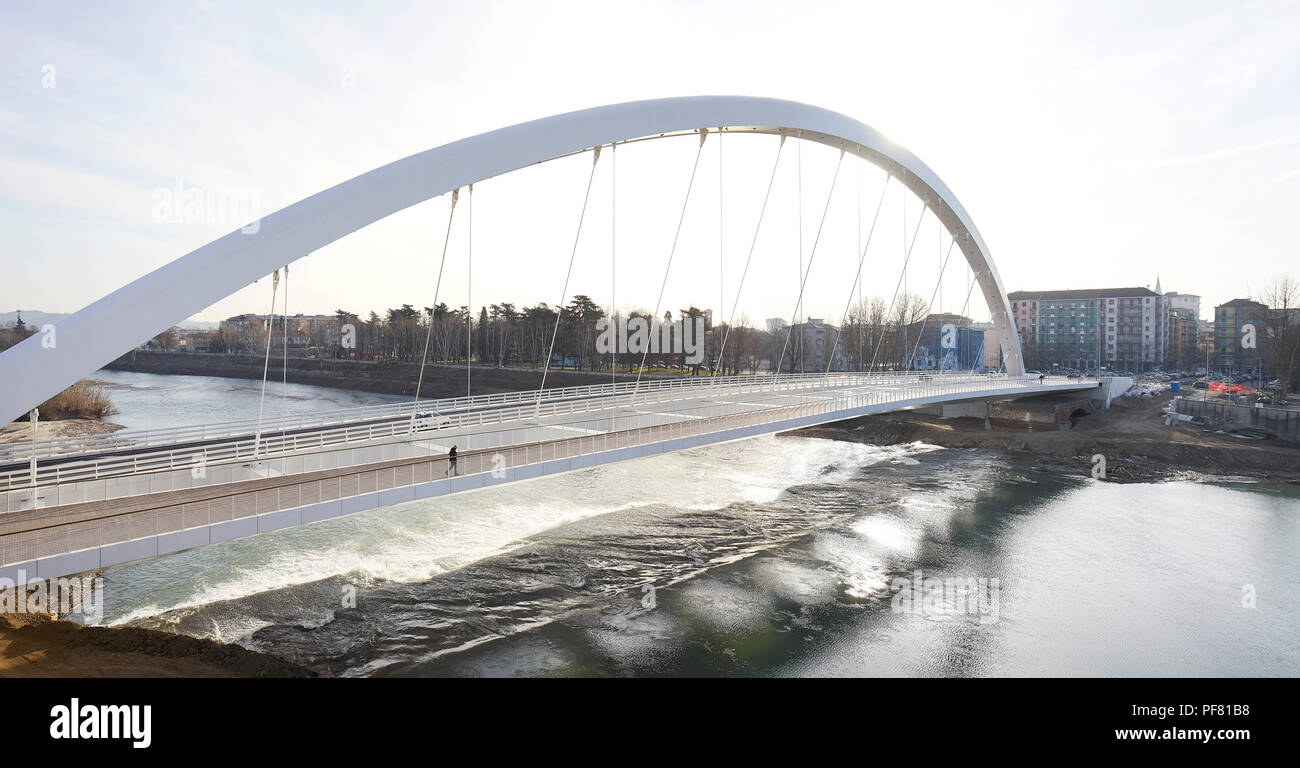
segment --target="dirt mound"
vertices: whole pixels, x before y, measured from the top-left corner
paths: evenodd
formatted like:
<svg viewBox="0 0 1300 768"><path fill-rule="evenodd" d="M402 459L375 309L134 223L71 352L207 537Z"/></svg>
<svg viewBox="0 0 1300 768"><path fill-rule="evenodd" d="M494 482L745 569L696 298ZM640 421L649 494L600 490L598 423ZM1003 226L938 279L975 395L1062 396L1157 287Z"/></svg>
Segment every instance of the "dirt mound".
<svg viewBox="0 0 1300 768"><path fill-rule="evenodd" d="M276 657L213 641L134 627L89 627L39 616L0 616L0 677L305 677L315 675L311 671Z"/></svg>

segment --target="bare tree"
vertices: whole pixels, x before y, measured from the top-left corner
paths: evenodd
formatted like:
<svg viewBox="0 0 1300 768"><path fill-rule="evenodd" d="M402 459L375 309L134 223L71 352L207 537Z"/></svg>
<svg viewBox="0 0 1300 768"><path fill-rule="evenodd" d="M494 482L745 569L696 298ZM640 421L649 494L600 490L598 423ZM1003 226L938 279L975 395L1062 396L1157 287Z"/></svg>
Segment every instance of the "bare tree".
<svg viewBox="0 0 1300 768"><path fill-rule="evenodd" d="M164 351L171 351L176 349L179 343L179 333L177 328L173 326L155 336L150 342L151 346Z"/></svg>
<svg viewBox="0 0 1300 768"><path fill-rule="evenodd" d="M1276 275L1265 290L1265 301L1270 307L1264 338L1264 353L1267 366L1276 376L1284 393L1295 389L1300 377L1300 282L1289 275Z"/></svg>

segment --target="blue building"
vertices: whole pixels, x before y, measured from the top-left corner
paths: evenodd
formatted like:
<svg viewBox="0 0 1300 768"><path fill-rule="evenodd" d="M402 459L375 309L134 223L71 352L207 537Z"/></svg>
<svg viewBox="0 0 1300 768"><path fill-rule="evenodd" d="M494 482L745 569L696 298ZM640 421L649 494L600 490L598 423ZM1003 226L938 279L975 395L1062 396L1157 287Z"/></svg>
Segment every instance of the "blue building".
<svg viewBox="0 0 1300 768"><path fill-rule="evenodd" d="M909 327L907 337L914 346L915 353L908 351L912 370L950 370L984 372L984 330L974 326L970 318L950 313L928 315L924 320Z"/></svg>

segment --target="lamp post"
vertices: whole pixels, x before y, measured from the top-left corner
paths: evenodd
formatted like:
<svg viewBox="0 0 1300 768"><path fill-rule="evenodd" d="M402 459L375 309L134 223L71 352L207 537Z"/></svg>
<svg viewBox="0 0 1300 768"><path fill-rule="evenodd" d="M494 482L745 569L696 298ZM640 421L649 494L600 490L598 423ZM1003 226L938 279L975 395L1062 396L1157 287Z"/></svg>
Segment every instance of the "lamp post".
<svg viewBox="0 0 1300 768"><path fill-rule="evenodd" d="M32 428L32 440L30 464L30 468L32 501L31 504L32 510L37 507L38 492L36 483L37 475L36 440L37 442L39 412L39 408L33 408L30 413L30 420Z"/></svg>

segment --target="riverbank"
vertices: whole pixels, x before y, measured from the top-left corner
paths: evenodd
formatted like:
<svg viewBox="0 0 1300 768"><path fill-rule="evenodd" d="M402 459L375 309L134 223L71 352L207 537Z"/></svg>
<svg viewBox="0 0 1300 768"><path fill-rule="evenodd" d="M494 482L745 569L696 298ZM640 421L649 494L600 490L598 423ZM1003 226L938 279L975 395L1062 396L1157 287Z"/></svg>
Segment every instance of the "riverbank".
<svg viewBox="0 0 1300 768"><path fill-rule="evenodd" d="M122 425L105 421L107 417L118 412L102 381L92 379L79 381L48 400L40 404L35 438L27 415L6 425L0 425L0 444L27 441L102 434L122 429Z"/></svg>
<svg viewBox="0 0 1300 768"><path fill-rule="evenodd" d="M38 420L36 439L40 440L101 434L113 432L122 429L122 425L95 419L71 418L54 420ZM0 444L32 440L32 430L29 421L11 423L0 428Z"/></svg>
<svg viewBox="0 0 1300 768"><path fill-rule="evenodd" d="M422 398L462 397L466 394L466 368L462 365L429 364L425 367L422 378L419 363L289 357L286 371L282 359L272 356L267 364L263 357L250 355L165 352L135 350L104 366L107 370L169 375L182 375L261 380L266 367L271 381L280 381L284 376L291 383L390 395L414 396L418 385ZM540 369L504 368L475 365L470 371L474 395L535 390L541 385L542 373ZM547 389L610 383L611 375L607 372L560 370L552 369L546 374ZM617 381L635 381L637 376L619 373L615 377Z"/></svg>
<svg viewBox="0 0 1300 768"><path fill-rule="evenodd" d="M209 640L135 627L94 627L32 614L0 615L0 677L300 677L315 676L309 670L273 656Z"/></svg>
<svg viewBox="0 0 1300 768"><path fill-rule="evenodd" d="M942 419L913 412L896 412L792 431L788 434L878 445L909 444L917 441L949 448L980 448L996 450L1018 459L1028 459L1039 469L1070 476L1092 476L1095 454L1105 456L1106 480L1154 482L1210 475L1262 479L1300 484L1300 445L1277 439L1254 440L1187 423L1164 424L1164 401L1125 397L1115 400L1110 408L1079 419L1078 425L1071 430L1024 431L1003 426L989 428L981 418Z"/></svg>

